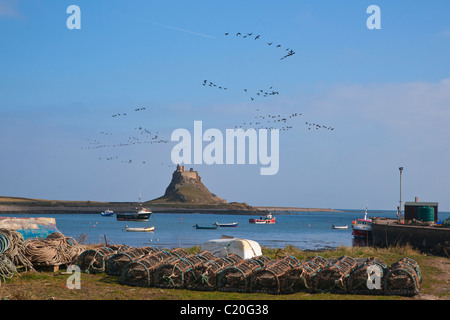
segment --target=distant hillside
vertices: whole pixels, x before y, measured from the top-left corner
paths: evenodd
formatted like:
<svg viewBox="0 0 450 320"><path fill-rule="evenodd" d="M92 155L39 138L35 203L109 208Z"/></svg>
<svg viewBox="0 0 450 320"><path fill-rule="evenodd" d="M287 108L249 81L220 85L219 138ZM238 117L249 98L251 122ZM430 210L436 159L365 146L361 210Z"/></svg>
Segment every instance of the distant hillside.
<svg viewBox="0 0 450 320"><path fill-rule="evenodd" d="M11 205L34 206L78 206L82 207L87 206L104 206L108 204L108 202L88 201L77 201L55 200L38 199L30 198L18 197L14 197L0 196L0 204L7 205Z"/></svg>
<svg viewBox="0 0 450 320"><path fill-rule="evenodd" d="M184 166L177 166L177 169L173 172L172 179L163 196L153 200L145 202L144 205L156 213L190 213L194 212L207 213L236 214L254 214L256 211L261 212L258 208L252 207L245 203L239 203L233 202L229 203L224 199L210 192L202 182L202 180L197 171L186 171ZM133 212L139 204L136 202L113 202L49 200L15 197L0 197L0 213L99 213L106 209L110 209L117 213L120 212Z"/></svg>

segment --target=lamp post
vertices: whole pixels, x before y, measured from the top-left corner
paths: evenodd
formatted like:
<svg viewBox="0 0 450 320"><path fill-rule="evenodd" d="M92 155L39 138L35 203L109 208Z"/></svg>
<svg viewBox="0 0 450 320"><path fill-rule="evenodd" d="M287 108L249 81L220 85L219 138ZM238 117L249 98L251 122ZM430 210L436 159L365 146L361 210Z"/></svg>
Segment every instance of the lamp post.
<svg viewBox="0 0 450 320"><path fill-rule="evenodd" d="M398 220L399 222L401 221L402 201L402 175L403 167L399 167L400 177L400 195L399 208L398 212L399 212L398 216Z"/></svg>

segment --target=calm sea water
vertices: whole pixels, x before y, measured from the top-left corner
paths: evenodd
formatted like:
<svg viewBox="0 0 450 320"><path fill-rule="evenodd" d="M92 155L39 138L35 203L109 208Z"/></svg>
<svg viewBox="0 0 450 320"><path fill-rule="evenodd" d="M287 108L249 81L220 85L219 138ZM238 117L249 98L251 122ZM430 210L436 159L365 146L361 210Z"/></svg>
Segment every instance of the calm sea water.
<svg viewBox="0 0 450 320"><path fill-rule="evenodd" d="M153 214L148 222L122 221L117 221L115 217L103 217L99 214L58 214L50 215L42 214L41 217L54 217L58 228L64 235L77 239L82 235L87 235L87 243L97 243L104 242L105 236L109 244L126 244L132 246L146 246L150 245L165 248L200 246L207 240L216 239L224 235L257 241L260 245L275 248L283 248L288 244L304 250L314 250L334 248L340 245L349 246L355 245L351 232L351 225L353 220L364 217L363 211L353 210L346 210L342 212L329 212L299 213L288 215L276 215L278 223L271 225L249 224L249 218L256 218L252 216L205 214ZM218 228L214 230L197 230L193 226L197 224L201 226L209 226L217 222L224 223L238 222L238 228ZM128 232L124 230L125 226L138 227L155 226L155 232ZM368 216L379 216L395 218L396 213L392 211L369 211ZM347 230L332 229L332 224L339 225L349 225ZM445 212L439 212L439 220L445 220L450 214ZM27 217L17 213L17 217ZM31 218L38 215L27 215Z"/></svg>

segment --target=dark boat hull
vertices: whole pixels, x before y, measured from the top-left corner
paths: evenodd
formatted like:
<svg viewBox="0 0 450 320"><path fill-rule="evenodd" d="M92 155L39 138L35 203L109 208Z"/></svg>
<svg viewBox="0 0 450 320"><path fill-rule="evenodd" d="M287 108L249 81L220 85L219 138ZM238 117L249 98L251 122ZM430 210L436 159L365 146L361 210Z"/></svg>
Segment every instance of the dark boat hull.
<svg viewBox="0 0 450 320"><path fill-rule="evenodd" d="M197 229L203 229L214 230L218 228L217 226L201 226L195 225L194 227Z"/></svg>
<svg viewBox="0 0 450 320"><path fill-rule="evenodd" d="M134 214L130 213L132 214L116 214L116 217L117 221L148 221L151 215L151 213L138 214Z"/></svg>

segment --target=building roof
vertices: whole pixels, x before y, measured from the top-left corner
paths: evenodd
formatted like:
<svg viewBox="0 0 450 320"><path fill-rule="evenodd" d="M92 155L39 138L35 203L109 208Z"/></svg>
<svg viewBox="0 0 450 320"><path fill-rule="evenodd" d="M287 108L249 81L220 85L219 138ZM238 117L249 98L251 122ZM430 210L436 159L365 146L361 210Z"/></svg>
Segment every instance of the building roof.
<svg viewBox="0 0 450 320"><path fill-rule="evenodd" d="M404 206L438 206L438 202L405 202Z"/></svg>

